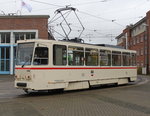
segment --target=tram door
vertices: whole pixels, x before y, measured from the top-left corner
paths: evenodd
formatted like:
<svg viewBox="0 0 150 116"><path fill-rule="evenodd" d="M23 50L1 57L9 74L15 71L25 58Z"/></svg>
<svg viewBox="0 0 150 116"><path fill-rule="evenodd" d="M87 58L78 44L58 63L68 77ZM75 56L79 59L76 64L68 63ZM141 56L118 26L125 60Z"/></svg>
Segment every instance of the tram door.
<svg viewBox="0 0 150 116"><path fill-rule="evenodd" d="M9 74L10 68L10 47L0 47L0 73L3 74Z"/></svg>

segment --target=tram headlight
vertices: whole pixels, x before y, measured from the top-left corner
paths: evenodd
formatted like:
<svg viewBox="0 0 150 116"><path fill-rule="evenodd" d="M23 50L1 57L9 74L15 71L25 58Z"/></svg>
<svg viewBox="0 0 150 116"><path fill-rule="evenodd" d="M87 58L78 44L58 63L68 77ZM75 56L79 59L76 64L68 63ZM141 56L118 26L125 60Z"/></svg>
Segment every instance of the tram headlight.
<svg viewBox="0 0 150 116"><path fill-rule="evenodd" d="M15 80L18 80L18 76L16 75L14 76Z"/></svg>
<svg viewBox="0 0 150 116"><path fill-rule="evenodd" d="M31 80L31 76L27 75L29 76L26 76L26 80Z"/></svg>
<svg viewBox="0 0 150 116"><path fill-rule="evenodd" d="M20 75L15 75L14 77L16 81L20 81L22 79Z"/></svg>

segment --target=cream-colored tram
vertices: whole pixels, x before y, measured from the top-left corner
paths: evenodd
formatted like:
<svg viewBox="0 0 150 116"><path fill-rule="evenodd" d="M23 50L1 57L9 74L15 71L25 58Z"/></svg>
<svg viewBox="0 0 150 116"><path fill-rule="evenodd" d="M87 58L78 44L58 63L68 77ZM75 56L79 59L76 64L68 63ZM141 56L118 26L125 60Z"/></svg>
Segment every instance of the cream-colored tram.
<svg viewBox="0 0 150 116"><path fill-rule="evenodd" d="M91 87L97 85L106 84L110 84L112 83L120 85L121 84L125 84L129 82L137 80L136 54L135 51L116 48L100 46L85 44L70 42L59 41L49 40L42 40L38 39L40 40L35 40L19 41L17 51L17 58L15 70L15 87L22 89L26 91L31 90L52 90L56 89L71 90L83 89Z"/></svg>

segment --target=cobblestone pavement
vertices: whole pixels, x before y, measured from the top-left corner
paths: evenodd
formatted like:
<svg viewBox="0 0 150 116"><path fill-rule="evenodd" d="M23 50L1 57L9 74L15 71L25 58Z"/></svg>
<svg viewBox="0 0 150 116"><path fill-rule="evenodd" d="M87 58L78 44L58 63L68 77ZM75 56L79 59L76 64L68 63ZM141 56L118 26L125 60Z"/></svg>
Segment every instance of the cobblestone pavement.
<svg viewBox="0 0 150 116"><path fill-rule="evenodd" d="M110 86L101 87L89 90L72 91L68 92L60 93L49 93L49 94L45 92L41 93L37 93L25 94L22 90L18 90L13 87L13 81L14 79L10 77L6 77L0 78L0 116L150 116L150 76L139 76L139 82L135 83L132 83L128 85L116 87Z"/></svg>

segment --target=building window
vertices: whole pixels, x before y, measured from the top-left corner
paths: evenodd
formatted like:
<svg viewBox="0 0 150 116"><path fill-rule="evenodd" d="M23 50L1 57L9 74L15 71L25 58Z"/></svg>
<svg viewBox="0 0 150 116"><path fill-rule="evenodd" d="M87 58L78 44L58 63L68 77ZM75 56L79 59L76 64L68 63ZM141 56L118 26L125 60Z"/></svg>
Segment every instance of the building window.
<svg viewBox="0 0 150 116"><path fill-rule="evenodd" d="M136 50L137 54L137 56L139 56L139 52L140 51Z"/></svg>
<svg viewBox="0 0 150 116"><path fill-rule="evenodd" d="M130 46L132 46L132 39L130 42Z"/></svg>
<svg viewBox="0 0 150 116"><path fill-rule="evenodd" d="M141 64L142 68L144 66L143 62L142 60Z"/></svg>
<svg viewBox="0 0 150 116"><path fill-rule="evenodd" d="M145 54L147 54L147 46L145 46Z"/></svg>
<svg viewBox="0 0 150 116"><path fill-rule="evenodd" d="M139 54L138 53L139 57L141 54L141 50L140 49L138 50Z"/></svg>
<svg viewBox="0 0 150 116"><path fill-rule="evenodd" d="M147 35L145 35L144 40L147 40Z"/></svg>
<svg viewBox="0 0 150 116"><path fill-rule="evenodd" d="M10 43L10 33L0 33L1 43Z"/></svg>
<svg viewBox="0 0 150 116"><path fill-rule="evenodd" d="M143 55L143 48L141 48L141 55Z"/></svg>
<svg viewBox="0 0 150 116"><path fill-rule="evenodd" d="M134 37L133 44L134 46L136 42L135 38Z"/></svg>
<svg viewBox="0 0 150 116"><path fill-rule="evenodd" d="M0 65L1 63L0 67L0 71L9 71L10 69L10 47L0 47L0 54L1 52L0 61Z"/></svg>
<svg viewBox="0 0 150 116"><path fill-rule="evenodd" d="M141 39L137 37L136 40L137 38L137 43L139 43L139 39Z"/></svg>
<svg viewBox="0 0 150 116"><path fill-rule="evenodd" d="M35 39L35 37L36 33L34 32L15 32L14 34L15 40L15 44L17 41L18 40L24 40L31 39Z"/></svg>
<svg viewBox="0 0 150 116"><path fill-rule="evenodd" d="M143 42L144 36L141 36L141 42Z"/></svg>

